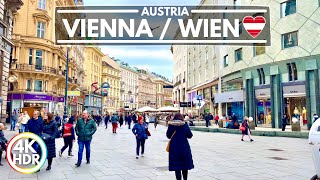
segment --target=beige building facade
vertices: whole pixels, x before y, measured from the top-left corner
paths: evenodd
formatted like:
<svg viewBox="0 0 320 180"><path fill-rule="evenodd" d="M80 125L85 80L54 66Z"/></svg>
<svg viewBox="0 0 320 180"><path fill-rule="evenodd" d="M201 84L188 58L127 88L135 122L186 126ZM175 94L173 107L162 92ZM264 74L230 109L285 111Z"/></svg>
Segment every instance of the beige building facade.
<svg viewBox="0 0 320 180"><path fill-rule="evenodd" d="M149 106L153 108L156 108L156 104L157 99L156 92L156 84L151 76L144 70L138 70L140 74L139 77L138 82L139 80L139 87L137 88L138 92L138 108L144 107L145 106Z"/></svg>

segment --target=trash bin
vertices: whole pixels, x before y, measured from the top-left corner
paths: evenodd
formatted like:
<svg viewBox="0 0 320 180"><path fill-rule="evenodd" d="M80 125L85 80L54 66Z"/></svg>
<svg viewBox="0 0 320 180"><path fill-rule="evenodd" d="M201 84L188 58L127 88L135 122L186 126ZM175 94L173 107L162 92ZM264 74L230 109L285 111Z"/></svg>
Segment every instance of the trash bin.
<svg viewBox="0 0 320 180"><path fill-rule="evenodd" d="M315 121L317 122L314 122L310 130L309 135L309 143L311 146L312 150L313 161L315 166L316 174L316 175L311 178L311 180L315 180L319 178L320 178L320 121Z"/></svg>

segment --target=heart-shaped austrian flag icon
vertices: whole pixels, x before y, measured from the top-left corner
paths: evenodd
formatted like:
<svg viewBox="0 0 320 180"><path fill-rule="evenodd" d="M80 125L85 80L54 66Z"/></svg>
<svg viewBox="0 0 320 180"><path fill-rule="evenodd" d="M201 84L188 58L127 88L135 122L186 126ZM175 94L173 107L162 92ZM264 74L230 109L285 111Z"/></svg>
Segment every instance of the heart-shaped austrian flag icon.
<svg viewBox="0 0 320 180"><path fill-rule="evenodd" d="M247 32L254 38L256 38L261 32L264 28L266 23L265 18L262 16L258 16L254 18L251 16L245 16L243 20L243 25Z"/></svg>

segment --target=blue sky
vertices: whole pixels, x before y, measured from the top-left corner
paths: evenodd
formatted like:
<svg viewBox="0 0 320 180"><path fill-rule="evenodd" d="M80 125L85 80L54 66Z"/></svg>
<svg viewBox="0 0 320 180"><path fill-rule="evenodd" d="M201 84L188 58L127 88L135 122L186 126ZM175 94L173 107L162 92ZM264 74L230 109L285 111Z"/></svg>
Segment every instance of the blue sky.
<svg viewBox="0 0 320 180"><path fill-rule="evenodd" d="M159 45L149 46L135 45L133 46L101 46L103 52L108 55L124 61L128 63L129 65L138 67L152 71L172 79L173 56L172 56L169 45ZM95 5L101 6L103 5L107 6L118 5L126 6L131 5L160 5L164 6L173 5L198 5L201 0L139 0L84 0L84 4L92 6Z"/></svg>

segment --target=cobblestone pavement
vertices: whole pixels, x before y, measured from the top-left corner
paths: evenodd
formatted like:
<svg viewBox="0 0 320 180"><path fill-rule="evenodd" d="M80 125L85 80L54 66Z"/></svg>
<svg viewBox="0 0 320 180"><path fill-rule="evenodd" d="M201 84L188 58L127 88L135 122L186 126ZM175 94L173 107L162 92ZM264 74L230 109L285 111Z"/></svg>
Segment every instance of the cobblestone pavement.
<svg viewBox="0 0 320 180"><path fill-rule="evenodd" d="M255 142L240 142L240 135L198 132L193 132L194 136L190 141L194 160L195 168L189 172L189 180L213 179L232 180L240 180L244 179L253 180L265 179L286 180L303 180L310 179L315 173L310 148L306 139L270 137L254 137ZM0 167L0 179L59 179L84 180L97 179L116 180L128 179L132 180L136 179L169 180L175 179L174 172L168 172L168 154L165 150L168 141L165 136L166 127L162 126L158 126L158 130L154 130L153 124L150 124L151 138L147 140L145 156L137 160L135 158L135 140L133 134L124 126L118 129L118 134L111 134L111 125L106 129L100 126L94 136L91 147L91 164L87 165L84 161L81 167L75 168L78 147L76 143L73 151L75 156L71 158L67 158L67 151L62 157L58 157L54 159L51 171L46 171L44 166L39 173L31 175L20 174L12 170L4 160L6 166ZM63 139L58 139L56 142L57 151L63 146ZM5 131L6 137L11 137L15 134L9 131Z"/></svg>

